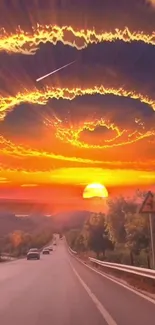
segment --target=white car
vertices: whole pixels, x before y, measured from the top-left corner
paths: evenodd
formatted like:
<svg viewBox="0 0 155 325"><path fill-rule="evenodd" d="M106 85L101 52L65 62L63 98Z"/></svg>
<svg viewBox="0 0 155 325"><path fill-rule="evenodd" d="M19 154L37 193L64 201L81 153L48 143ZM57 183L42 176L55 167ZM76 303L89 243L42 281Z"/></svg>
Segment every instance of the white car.
<svg viewBox="0 0 155 325"><path fill-rule="evenodd" d="M38 249L36 248L32 248L28 251L27 256L27 260L34 259L40 260L40 253Z"/></svg>
<svg viewBox="0 0 155 325"><path fill-rule="evenodd" d="M42 254L47 255L51 254L50 253L50 252L49 248L44 248L42 252Z"/></svg>

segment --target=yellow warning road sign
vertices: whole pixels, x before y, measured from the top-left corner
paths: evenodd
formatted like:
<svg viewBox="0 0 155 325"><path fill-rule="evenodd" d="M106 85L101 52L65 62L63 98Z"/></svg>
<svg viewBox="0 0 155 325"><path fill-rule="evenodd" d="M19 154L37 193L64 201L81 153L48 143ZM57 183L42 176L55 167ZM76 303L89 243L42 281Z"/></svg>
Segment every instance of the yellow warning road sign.
<svg viewBox="0 0 155 325"><path fill-rule="evenodd" d="M155 198L151 191L149 191L145 199L144 198L144 202L143 202L139 212L142 213L155 213Z"/></svg>

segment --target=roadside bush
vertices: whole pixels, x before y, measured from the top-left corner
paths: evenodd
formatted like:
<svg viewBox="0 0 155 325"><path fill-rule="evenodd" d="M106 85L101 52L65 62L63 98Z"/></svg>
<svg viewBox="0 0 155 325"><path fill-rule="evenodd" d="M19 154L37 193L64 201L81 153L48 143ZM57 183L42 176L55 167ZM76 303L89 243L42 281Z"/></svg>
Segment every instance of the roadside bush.
<svg viewBox="0 0 155 325"><path fill-rule="evenodd" d="M131 254L129 250L130 249L124 248L125 249L120 249L116 248L116 250L112 251L107 251L106 254L106 259L105 259L107 262L124 264L128 265L132 265L131 258ZM144 267L148 268L148 260L147 255L145 251L141 251L139 255L137 255L133 254L133 265L136 266L140 267Z"/></svg>
<svg viewBox="0 0 155 325"><path fill-rule="evenodd" d="M49 231L45 231L37 234L30 234L19 231L15 231L15 232L7 236L3 239L2 252L8 254L13 257L16 257L25 256L30 248L36 248L40 249L51 241L52 239L53 234Z"/></svg>

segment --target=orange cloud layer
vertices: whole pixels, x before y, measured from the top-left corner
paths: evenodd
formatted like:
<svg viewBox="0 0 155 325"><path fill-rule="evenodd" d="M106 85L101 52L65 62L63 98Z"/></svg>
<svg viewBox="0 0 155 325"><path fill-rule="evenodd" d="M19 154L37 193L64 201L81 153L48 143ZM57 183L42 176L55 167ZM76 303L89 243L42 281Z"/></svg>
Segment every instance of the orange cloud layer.
<svg viewBox="0 0 155 325"><path fill-rule="evenodd" d="M62 26L62 27L55 25L40 25L38 23L36 27L32 27L32 33L23 30L19 27L15 33L7 33L3 28L1 32L0 43L0 51L5 51L9 53L19 53L29 55L33 55L38 50L40 43L45 43L49 42L55 45L59 42L61 42L66 45L71 45L69 46L75 47L79 50L86 48L89 44L105 42L113 42L119 40L119 41L130 42L134 41L139 42L143 42L147 44L155 45L155 31L150 34L146 34L142 31L130 31L128 27L121 30L117 28L112 31L102 31L98 32L94 29L76 29L71 26Z"/></svg>
<svg viewBox="0 0 155 325"><path fill-rule="evenodd" d="M102 158L101 160L96 160L95 158L91 159L79 157L75 157L56 154L37 149L31 148L30 147L16 144L8 140L1 136L0 137L0 151L1 157L7 157L11 157L15 159L19 171L24 169L19 167L20 165L20 158L25 159L31 159L31 162L26 161L23 166L28 167L23 171L31 171L30 167L33 159L33 168L35 171L40 169L41 166L37 158L43 159L44 164L46 167L46 159L50 159L52 161L58 161L76 163L85 165L89 166L90 165L100 165L104 168L108 168L116 170L120 168L126 170L131 169L135 169L141 171L146 170L154 170L155 166L155 160L150 160L148 159L143 161L134 159L134 161L129 161L113 160L109 161ZM11 163L9 158L7 165L11 167ZM2 178L5 184L5 177ZM31 177L28 183L31 184ZM3 166L2 169L3 171Z"/></svg>
<svg viewBox="0 0 155 325"><path fill-rule="evenodd" d="M155 181L155 174L153 170L153 172L141 171L129 169L123 169L125 170L117 169L113 170L109 169L95 168L63 168L47 171L35 171L17 170L0 168L0 178L3 178L3 183L9 183L13 185L20 185L24 187L30 187L42 185L66 184L67 185L79 185L84 186L90 183L101 183L108 187L115 186L130 186L153 185Z"/></svg>
<svg viewBox="0 0 155 325"><path fill-rule="evenodd" d="M68 161L75 162L83 163L88 164L100 164L103 162L101 161L77 157L69 157L52 153L44 151L39 151L39 150L21 146L22 145L16 145L12 142L8 140L7 140L2 136L0 136L0 146L1 146L0 150L1 154L2 154L14 157L30 157L37 158L41 157L44 158L48 158L58 160Z"/></svg>
<svg viewBox="0 0 155 325"><path fill-rule="evenodd" d="M46 105L49 99L53 98L58 99L62 98L65 99L72 100L78 96L99 94L102 95L107 95L111 94L116 96L129 98L133 99L138 100L143 103L148 104L155 112L155 100L150 98L146 95L141 94L131 90L126 90L121 87L116 89L114 88L107 88L102 85L100 86L96 86L89 88L82 89L81 87L77 88L57 88L51 87L53 88L46 87L43 91L36 89L32 91L28 90L22 93L17 93L16 96L8 96L6 97L0 96L0 118L2 119L6 116L7 112L14 108L15 106L25 102L28 103L33 104Z"/></svg>
<svg viewBox="0 0 155 325"><path fill-rule="evenodd" d="M155 136L155 130L152 130L146 131L144 126L142 129L138 130L131 131L126 129L122 129L122 130L116 125L115 124L105 120L101 118L102 119L91 121L86 122L88 121L83 122L81 126L77 127L71 126L69 128L63 127L63 123L60 119L58 120L54 123L56 131L56 137L64 142L69 143L73 145L81 148L94 149L98 149L109 148L127 145L130 144L135 143L143 139ZM110 130L114 132L114 136L108 139L107 140L105 136L102 141L102 144L89 144L79 139L81 134L84 130L88 130L92 132L99 126L103 126ZM137 119L135 122L135 126L136 128L136 123L138 123ZM142 126L144 125L143 123Z"/></svg>

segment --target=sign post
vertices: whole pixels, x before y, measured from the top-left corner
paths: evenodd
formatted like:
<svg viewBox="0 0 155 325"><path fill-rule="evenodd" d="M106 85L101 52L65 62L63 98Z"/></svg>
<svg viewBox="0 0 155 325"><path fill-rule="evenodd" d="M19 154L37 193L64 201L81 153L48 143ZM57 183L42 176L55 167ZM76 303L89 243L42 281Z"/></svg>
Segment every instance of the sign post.
<svg viewBox="0 0 155 325"><path fill-rule="evenodd" d="M155 256L154 247L154 243L153 228L152 215L153 214L149 213L149 217L150 231L151 244L152 258L152 264L154 270L155 268Z"/></svg>
<svg viewBox="0 0 155 325"><path fill-rule="evenodd" d="M154 270L155 268L155 251L154 242L153 225L153 220L152 216L154 212L155 214L155 202L154 195L149 191L141 207L139 212L145 214L143 213L148 213L149 215L150 234L151 243L152 259L152 266Z"/></svg>

